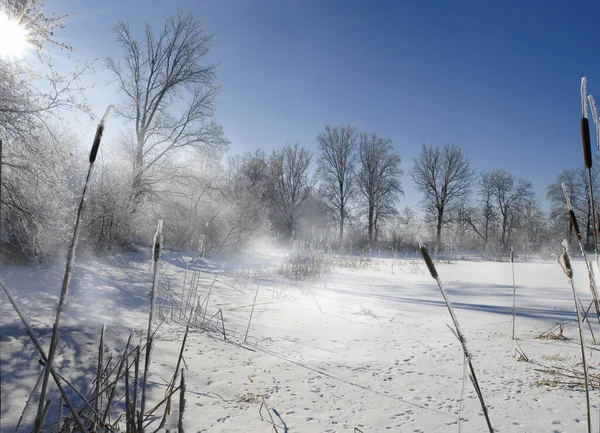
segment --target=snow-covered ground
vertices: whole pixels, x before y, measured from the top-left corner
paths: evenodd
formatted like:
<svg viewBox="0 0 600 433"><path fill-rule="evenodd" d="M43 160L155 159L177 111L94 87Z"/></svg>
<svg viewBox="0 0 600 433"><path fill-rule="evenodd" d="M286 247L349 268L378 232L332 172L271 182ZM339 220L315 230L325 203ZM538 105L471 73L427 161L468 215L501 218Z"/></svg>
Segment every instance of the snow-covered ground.
<svg viewBox="0 0 600 433"><path fill-rule="evenodd" d="M222 263L213 262L202 275L200 295L203 299L216 276L209 302L209 316L221 308L224 314L227 341L217 332L194 331L189 336L185 354L187 391L186 431L234 432L271 431L266 408L259 414L263 394L279 432L353 432L355 427L366 433L387 431L426 432L458 431L459 410L462 432L487 431L480 405L465 372L460 344L446 325L452 323L437 286L420 261L373 258L369 266L358 269L338 269L316 284L284 282L268 265L262 273L257 266L223 272ZM512 281L510 263L458 261L437 266L464 332L494 428L500 432L569 432L585 430L585 396L581 387L552 386L546 382L558 379L540 370L553 366L580 369L579 349L570 286L555 261L515 262L518 313L515 333L530 362L518 362L511 337ZM95 374L101 324L107 323L106 348L122 350L130 332L146 328L151 280L150 251L101 258L90 258L78 261L62 322L58 370L83 390L88 390ZM41 368L36 353L6 297L1 293L0 312L2 431L12 431ZM49 269L7 266L0 268L0 275L47 347L63 270L60 264ZM185 326L169 319L159 327L150 370L151 394L150 407L160 400L173 373ZM162 265L162 281L167 281L176 298L181 295L186 259L181 253L166 253ZM583 304L589 303L584 263L575 261L575 279ZM565 322L565 340L542 340L535 337L558 322ZM599 374L600 353L590 347L587 351L591 374ZM599 425L599 392L592 393L593 425ZM170 317L170 301L163 288L158 302L164 314ZM259 291L247 342L243 342L257 286ZM256 263L271 263L273 256L254 257ZM592 345L588 330L584 338Z"/></svg>

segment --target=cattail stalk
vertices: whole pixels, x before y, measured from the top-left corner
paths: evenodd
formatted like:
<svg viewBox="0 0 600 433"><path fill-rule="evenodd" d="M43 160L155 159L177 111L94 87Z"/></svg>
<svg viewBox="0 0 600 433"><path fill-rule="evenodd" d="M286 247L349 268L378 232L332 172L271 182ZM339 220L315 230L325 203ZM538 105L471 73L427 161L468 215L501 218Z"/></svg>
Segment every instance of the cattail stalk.
<svg viewBox="0 0 600 433"><path fill-rule="evenodd" d="M183 358L183 356L192 319L193 311L187 323L186 328L176 365L175 371L173 376L165 392L165 397L169 395L175 387L176 381ZM161 424L159 425L159 429L163 428L166 420L166 416L170 414L171 402L169 398L166 405Z"/></svg>
<svg viewBox="0 0 600 433"><path fill-rule="evenodd" d="M97 415L99 411L101 403L101 397L100 393L102 378L103 363L104 353L104 342L105 324L102 327L100 342L99 346L98 361L96 381L95 397L94 402L94 410ZM93 430L95 430L97 426L99 420L96 415L94 419Z"/></svg>
<svg viewBox="0 0 600 433"><path fill-rule="evenodd" d="M140 345L138 345L136 349L136 354L134 362L134 381L133 386L132 409L132 430L136 431L137 408L137 404L139 377L140 350ZM147 345L151 342L147 342L146 350L149 350Z"/></svg>
<svg viewBox="0 0 600 433"><path fill-rule="evenodd" d="M513 249L511 246L509 258L511 263L512 273L513 294L513 298L512 321L512 340L515 340L515 332L516 310L516 286L515 282L514 261L514 256Z"/></svg>
<svg viewBox="0 0 600 433"><path fill-rule="evenodd" d="M185 294L185 289L187 277L188 269L189 265L189 261L186 261L186 268L185 270L183 283L181 297L181 307L180 311L183 311L184 300Z"/></svg>
<svg viewBox="0 0 600 433"><path fill-rule="evenodd" d="M563 270L569 280L571 286L573 298L577 321L579 336L583 369L585 393L586 395L586 409L588 433L591 433L591 424L590 401L589 394L588 375L584 344L579 311L573 278L573 271L565 241L563 254L561 256Z"/></svg>
<svg viewBox="0 0 600 433"><path fill-rule="evenodd" d="M132 332L128 338L125 350L118 367L116 375L117 382L121 376L121 373L124 365L128 360L129 352L129 348L133 334ZM106 422L110 409L112 402L115 396L116 388L116 382L111 388L106 405L106 407L103 418L103 422Z"/></svg>
<svg viewBox="0 0 600 433"><path fill-rule="evenodd" d="M55 357L59 334L59 330L60 318L68 292L73 267L75 258L75 254L80 232L80 225L85 201L92 172L104 129L106 119L112 107L110 105L97 127L92 147L89 158L89 167L81 198L79 204L72 239L68 253L64 276L51 337L47 361L44 368L44 375L42 383L34 429L34 433L39 433L43 424L43 414L50 372Z"/></svg>
<svg viewBox="0 0 600 433"><path fill-rule="evenodd" d="M227 341L225 328L224 321L223 313L221 307L219 310L222 322L222 330L224 338L224 341Z"/></svg>
<svg viewBox="0 0 600 433"><path fill-rule="evenodd" d="M580 122L580 126L582 141L582 146L584 158L584 164L587 170L588 176L589 190L591 206L591 212L594 242L594 247L596 263L600 268L598 246L597 223L595 215L595 205L593 193L593 186L591 170L593 163L591 148L590 132L589 127L589 122L587 118L587 105L586 88L587 80L585 76L581 80L581 93L582 115Z"/></svg>
<svg viewBox="0 0 600 433"><path fill-rule="evenodd" d="M204 325L206 319L206 315L209 303L210 296L212 291L212 289L216 281L217 277L215 276L207 294L207 296L205 300L200 304L200 308L201 310L203 305L204 305L203 316L201 326ZM199 311L196 311L197 315Z"/></svg>
<svg viewBox="0 0 600 433"><path fill-rule="evenodd" d="M571 224L576 236L586 267L588 275L590 293L592 297L592 301L595 307L596 312L599 325L600 325L600 302L593 272L587 257L576 216L573 210L572 204L565 184L563 182L562 186L563 192L568 209L568 213Z"/></svg>
<svg viewBox="0 0 600 433"><path fill-rule="evenodd" d="M33 396L36 392L43 376L43 369L38 376L38 378L30 394L29 395L25 405L18 421L14 432L18 432L20 425L29 406L31 400Z"/></svg>
<svg viewBox="0 0 600 433"><path fill-rule="evenodd" d="M183 417L185 409L185 405L186 401L185 396L186 387L184 375L184 371L182 368L181 372L180 391L179 410L178 429L178 433L184 433L183 424Z"/></svg>
<svg viewBox="0 0 600 433"><path fill-rule="evenodd" d="M487 425L490 433L493 433L493 429L489 417L487 407L485 404L483 397L474 369L471 356L467 348L466 341L451 303L448 297L432 260L425 246L421 245L419 248L424 261L432 277L436 281L453 322L456 333L455 334L462 346L464 357L469 367L471 373L470 377L475 390L480 402Z"/></svg>
<svg viewBox="0 0 600 433"><path fill-rule="evenodd" d="M154 271L151 293L150 291L150 305L149 318L147 332L147 343L142 388L139 423L138 429L142 432L143 428L142 423L145 409L147 382L151 355L152 333L152 325L155 301L155 297L158 278L159 264L163 239L162 231L163 225L163 220L158 220L157 230L154 237L153 252L152 259L153 257Z"/></svg>
<svg viewBox="0 0 600 433"><path fill-rule="evenodd" d="M45 404L42 415L42 417L44 420L46 416L48 411L51 404L51 400L49 399L48 399Z"/></svg>
<svg viewBox="0 0 600 433"><path fill-rule="evenodd" d="M262 269L260 275L259 273L258 284L256 290L255 295L252 306L251 312L248 323L246 332L245 334L244 343L246 343L249 330L251 323L256 302L258 293L259 291L262 273Z"/></svg>
<svg viewBox="0 0 600 433"><path fill-rule="evenodd" d="M59 401L58 413L57 428L57 432L60 433L62 428L62 410L63 400L62 396L60 396Z"/></svg>

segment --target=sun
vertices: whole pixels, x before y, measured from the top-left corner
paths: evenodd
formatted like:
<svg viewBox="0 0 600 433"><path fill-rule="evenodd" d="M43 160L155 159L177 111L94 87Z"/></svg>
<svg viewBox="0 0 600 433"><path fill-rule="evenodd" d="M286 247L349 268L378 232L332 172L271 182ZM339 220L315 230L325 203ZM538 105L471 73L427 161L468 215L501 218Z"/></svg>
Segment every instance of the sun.
<svg viewBox="0 0 600 433"><path fill-rule="evenodd" d="M22 57L30 46L28 39L28 31L16 21L8 17L4 12L0 11L0 58L17 58Z"/></svg>

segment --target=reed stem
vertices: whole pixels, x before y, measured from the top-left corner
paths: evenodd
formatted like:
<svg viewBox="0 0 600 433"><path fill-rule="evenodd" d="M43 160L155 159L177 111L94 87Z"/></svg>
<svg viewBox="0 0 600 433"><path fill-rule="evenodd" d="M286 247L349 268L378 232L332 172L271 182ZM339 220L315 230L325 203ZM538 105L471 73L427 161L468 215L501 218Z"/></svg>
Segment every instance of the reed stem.
<svg viewBox="0 0 600 433"><path fill-rule="evenodd" d="M486 422L490 433L494 433L489 417L487 407L484 401L482 393L475 373L470 354L467 348L466 341L451 303L448 297L432 260L425 246L421 245L420 250L425 263L429 270L432 277L436 282L441 293L450 315L456 332L455 334L462 346L464 357L468 365L471 375L471 380L481 405Z"/></svg>

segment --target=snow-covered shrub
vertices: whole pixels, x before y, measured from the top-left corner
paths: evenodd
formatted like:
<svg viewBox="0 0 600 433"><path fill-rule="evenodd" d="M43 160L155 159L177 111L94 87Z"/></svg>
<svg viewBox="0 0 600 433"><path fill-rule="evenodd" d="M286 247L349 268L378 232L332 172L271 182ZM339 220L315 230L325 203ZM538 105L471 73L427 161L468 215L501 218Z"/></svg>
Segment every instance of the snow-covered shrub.
<svg viewBox="0 0 600 433"><path fill-rule="evenodd" d="M149 201L143 199L135 200L132 186L132 173L118 164L104 164L96 169L86 206L85 220L86 234L90 242L97 249L106 249L110 250L116 247L127 247L149 238L155 220L152 205Z"/></svg>
<svg viewBox="0 0 600 433"><path fill-rule="evenodd" d="M301 280L315 280L332 271L332 264L330 259L327 255L317 251L310 252L298 251L287 256L277 269L277 273L290 280L300 281Z"/></svg>
<svg viewBox="0 0 600 433"><path fill-rule="evenodd" d="M74 220L73 214L84 180L87 157L76 149L77 137L68 131L53 131L41 130L36 133L17 141L12 140L5 143L3 155L2 192L2 216L0 236L7 258L31 257L41 260L51 259L57 256L67 243L71 236Z"/></svg>

